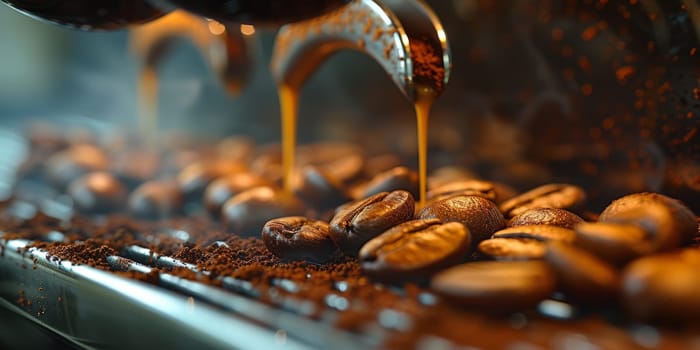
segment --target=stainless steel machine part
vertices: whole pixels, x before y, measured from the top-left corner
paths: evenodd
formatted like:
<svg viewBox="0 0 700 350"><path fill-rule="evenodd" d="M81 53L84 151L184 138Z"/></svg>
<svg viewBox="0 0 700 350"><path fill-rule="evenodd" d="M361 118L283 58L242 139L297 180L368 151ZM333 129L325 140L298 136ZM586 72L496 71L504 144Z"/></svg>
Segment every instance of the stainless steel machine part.
<svg viewBox="0 0 700 350"><path fill-rule="evenodd" d="M438 18L426 4L418 0L357 0L334 12L314 19L283 26L278 33L271 62L271 73L278 83L300 88L324 60L337 51L347 49L359 50L376 60L400 90L409 100L414 101L416 97L416 86L432 89L436 94L440 94L449 79L451 67L451 57L446 35ZM416 54L424 54L426 50L434 57L433 64L444 73L438 79L421 74L415 60Z"/></svg>

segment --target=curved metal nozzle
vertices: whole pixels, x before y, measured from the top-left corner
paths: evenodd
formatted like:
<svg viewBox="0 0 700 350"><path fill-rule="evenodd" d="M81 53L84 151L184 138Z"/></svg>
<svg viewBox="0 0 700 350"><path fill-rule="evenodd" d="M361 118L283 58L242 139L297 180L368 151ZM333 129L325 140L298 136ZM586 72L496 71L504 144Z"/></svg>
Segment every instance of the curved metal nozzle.
<svg viewBox="0 0 700 350"><path fill-rule="evenodd" d="M250 26L243 26L227 27L216 21L202 18L180 10L171 13L160 19L131 30L130 43L132 51L141 58L144 70L154 70L163 59L170 48L174 46L180 39L189 39L198 48L204 59L210 66L217 77L221 80L229 94L236 95L240 92L247 81L253 64L249 58L247 38L254 34L254 28Z"/></svg>
<svg viewBox="0 0 700 350"><path fill-rule="evenodd" d="M426 4L419 0L356 0L331 13L314 19L287 25L281 28L277 36L271 62L272 74L279 84L299 88L324 60L337 51L345 49L354 49L365 53L372 57L381 65L401 91L411 101L416 101L419 90L430 90L435 95L439 95L448 81L451 68L451 57L446 35L438 18Z"/></svg>

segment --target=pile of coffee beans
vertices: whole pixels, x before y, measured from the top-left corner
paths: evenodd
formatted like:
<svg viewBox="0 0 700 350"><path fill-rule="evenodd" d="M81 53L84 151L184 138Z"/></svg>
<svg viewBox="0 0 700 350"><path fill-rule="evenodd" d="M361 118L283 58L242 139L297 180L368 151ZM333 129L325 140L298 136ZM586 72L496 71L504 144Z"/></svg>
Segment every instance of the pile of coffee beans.
<svg viewBox="0 0 700 350"><path fill-rule="evenodd" d="M520 192L509 185L476 177L471 170L454 166L431 170L427 203L419 208L416 200L418 184L416 171L400 165L402 156L388 153L369 154L354 145L323 143L300 146L291 191L281 189L281 159L278 145L255 146L252 141L238 136L212 144L180 137L158 149L135 143L107 140L31 139L33 151L19 176L20 181L40 182L51 188L52 196L64 194L76 216L101 217L126 214L131 218L156 221L174 217L198 218L220 225L229 235L260 240L281 262L308 262L321 266L342 258L358 262L363 275L373 283L389 286L418 285L461 309L501 315L529 311L544 301L555 299L593 310L604 309L621 310L623 316L643 322L700 323L700 303L695 295L700 288L700 254L697 216L679 201L658 193L634 193L615 200L598 215L586 207L586 191L577 185L562 183L546 184ZM135 154L155 155L150 163Z"/></svg>

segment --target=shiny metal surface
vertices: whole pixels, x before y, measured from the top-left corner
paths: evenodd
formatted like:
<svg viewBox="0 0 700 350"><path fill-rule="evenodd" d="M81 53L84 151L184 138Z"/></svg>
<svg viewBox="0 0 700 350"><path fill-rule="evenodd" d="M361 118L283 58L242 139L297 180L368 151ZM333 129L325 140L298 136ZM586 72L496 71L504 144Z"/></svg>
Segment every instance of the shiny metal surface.
<svg viewBox="0 0 700 350"><path fill-rule="evenodd" d="M178 9L162 18L141 26L132 29L130 33L130 49L144 65L143 69L155 69L162 62L171 48L181 40L190 40L194 45L211 68L214 74L222 83L228 93L232 95L238 94L248 79L249 74L254 68L248 50L250 33L240 29L238 25L225 26L219 22L190 14Z"/></svg>
<svg viewBox="0 0 700 350"><path fill-rule="evenodd" d="M306 21L287 25L281 28L277 36L271 63L272 74L278 83L283 83L298 89L315 72L321 63L335 52L346 49L352 49L365 53L375 59L405 96L413 102L416 97L415 86L420 85L433 89L439 95L448 81L451 64L450 52L445 33L438 18L424 2L415 0L404 1L396 0L377 1L373 0L357 0L330 14ZM434 64L445 72L440 79L426 79L418 73L418 68L414 59L418 50L423 50L427 44L436 59Z"/></svg>
<svg viewBox="0 0 700 350"><path fill-rule="evenodd" d="M47 256L45 252L33 248L25 249L29 241L20 240L0 241L0 306L11 309L33 320L42 327L82 348L143 348L152 347L174 349L304 349L323 348L346 349L365 348L377 345L376 340L371 341L338 331L328 323L314 321L299 315L298 308L284 306L295 304L290 300L277 300L283 307L279 308L264 304L240 292L251 288L232 280L222 282L223 289L188 280L166 273L160 273L158 287L83 265L74 265L67 261L58 261ZM122 257L109 257L114 269L147 274L153 268ZM133 249L132 255L154 261L148 249ZM174 259L156 256L156 260L172 265Z"/></svg>

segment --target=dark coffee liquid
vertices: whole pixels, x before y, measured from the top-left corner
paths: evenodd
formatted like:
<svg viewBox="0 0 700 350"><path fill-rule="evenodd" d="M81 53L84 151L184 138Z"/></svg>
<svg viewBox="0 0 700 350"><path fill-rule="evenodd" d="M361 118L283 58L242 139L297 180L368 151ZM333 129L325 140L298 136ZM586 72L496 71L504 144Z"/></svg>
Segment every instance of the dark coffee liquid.
<svg viewBox="0 0 700 350"><path fill-rule="evenodd" d="M86 30L107 30L121 28L133 24L143 23L155 19L165 13L144 1L134 0L117 0L105 1L83 0L62 1L54 0L1 0L17 10L33 17L37 17L58 24Z"/></svg>

